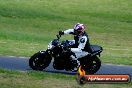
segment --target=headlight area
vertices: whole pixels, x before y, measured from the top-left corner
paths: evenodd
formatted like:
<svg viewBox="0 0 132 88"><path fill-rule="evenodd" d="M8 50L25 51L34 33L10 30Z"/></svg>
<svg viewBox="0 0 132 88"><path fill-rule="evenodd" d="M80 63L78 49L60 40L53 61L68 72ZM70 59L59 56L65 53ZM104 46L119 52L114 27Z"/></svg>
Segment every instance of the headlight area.
<svg viewBox="0 0 132 88"><path fill-rule="evenodd" d="M48 49L51 49L53 47L52 42L52 40L48 45Z"/></svg>

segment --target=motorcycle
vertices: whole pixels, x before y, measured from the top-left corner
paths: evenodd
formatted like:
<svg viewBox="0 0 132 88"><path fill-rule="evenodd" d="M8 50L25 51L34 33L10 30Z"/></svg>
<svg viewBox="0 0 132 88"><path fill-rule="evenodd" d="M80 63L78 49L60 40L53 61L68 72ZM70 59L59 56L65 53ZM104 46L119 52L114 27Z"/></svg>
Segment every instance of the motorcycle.
<svg viewBox="0 0 132 88"><path fill-rule="evenodd" d="M46 50L40 51L36 53L32 56L30 57L29 61L29 65L33 70L37 70L41 71L47 67L48 67L52 60L52 59L54 60L53 63L53 68L59 70L73 71L76 72L75 68L77 68L77 69L81 66L82 69L88 74L93 74L97 72L100 68L101 66L101 62L99 58L100 57L100 53L104 50L103 49L101 46L95 45L90 45L91 52L88 53L90 54L86 54L86 55L82 57L78 57L78 54L74 53L70 51L71 46L73 45L72 42L68 41L69 40L61 41L60 40L61 36L59 35L57 35L57 38L52 40L48 45L48 49ZM79 62L81 64L78 64L78 60ZM85 51L84 53L86 53ZM76 58L78 59L75 59Z"/></svg>

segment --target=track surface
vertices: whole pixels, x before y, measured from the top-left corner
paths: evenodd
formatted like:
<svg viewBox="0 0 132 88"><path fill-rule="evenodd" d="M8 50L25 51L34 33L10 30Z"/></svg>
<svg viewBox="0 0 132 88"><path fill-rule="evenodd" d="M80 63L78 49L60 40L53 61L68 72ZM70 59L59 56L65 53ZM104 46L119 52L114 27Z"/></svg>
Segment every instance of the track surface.
<svg viewBox="0 0 132 88"><path fill-rule="evenodd" d="M8 69L11 70L15 70L24 71L33 70L29 67L28 62L28 58L24 57L23 58L21 57L10 57L0 56L0 68ZM132 80L132 66L128 66L116 65L107 64L103 64L100 69L96 74L129 74L131 77ZM52 64L52 62L49 67L47 67L45 71L50 72L62 73L69 74L75 74L75 71L74 73L69 71L59 70L57 70L53 69Z"/></svg>

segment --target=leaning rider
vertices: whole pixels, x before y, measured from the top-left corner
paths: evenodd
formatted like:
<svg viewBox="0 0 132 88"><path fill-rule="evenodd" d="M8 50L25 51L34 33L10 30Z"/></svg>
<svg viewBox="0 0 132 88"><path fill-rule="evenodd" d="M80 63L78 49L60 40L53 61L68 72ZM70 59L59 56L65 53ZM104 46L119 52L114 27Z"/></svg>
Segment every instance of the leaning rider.
<svg viewBox="0 0 132 88"><path fill-rule="evenodd" d="M89 48L90 45L88 35L85 31L85 27L84 24L78 23L74 26L74 29L70 29L63 31L59 31L59 35L70 34L74 35L74 40L67 40L73 42L74 45L73 46L71 49L72 52L75 53L75 56L76 54L78 58L80 58L89 54L88 52L90 52L90 46Z"/></svg>

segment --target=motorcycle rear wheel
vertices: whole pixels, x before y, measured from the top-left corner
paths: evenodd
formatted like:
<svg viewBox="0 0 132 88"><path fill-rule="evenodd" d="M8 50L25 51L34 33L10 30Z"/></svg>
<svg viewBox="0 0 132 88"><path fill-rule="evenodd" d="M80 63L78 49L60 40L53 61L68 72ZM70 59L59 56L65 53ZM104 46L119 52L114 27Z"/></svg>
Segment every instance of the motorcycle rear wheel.
<svg viewBox="0 0 132 88"><path fill-rule="evenodd" d="M100 68L101 67L101 63L100 59L96 56L91 57L88 61L87 59L87 61L84 65L83 63L83 67L82 65L83 68L86 72L86 74L93 74L97 72Z"/></svg>

